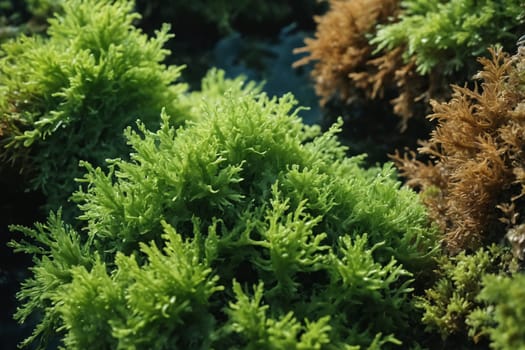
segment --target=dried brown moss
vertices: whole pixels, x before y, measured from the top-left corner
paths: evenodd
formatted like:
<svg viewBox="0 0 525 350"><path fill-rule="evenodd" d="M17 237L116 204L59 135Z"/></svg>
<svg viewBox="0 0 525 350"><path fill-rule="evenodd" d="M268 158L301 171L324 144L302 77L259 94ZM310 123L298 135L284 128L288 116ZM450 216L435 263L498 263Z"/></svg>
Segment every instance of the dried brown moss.
<svg viewBox="0 0 525 350"><path fill-rule="evenodd" d="M297 61L293 66L299 66L315 61L312 76L315 82L316 93L320 96L322 106L334 98L350 106L358 99L373 100L386 96L394 97L391 101L394 113L401 117L400 129L405 130L407 120L415 114L426 114L425 106L430 97L438 98L442 83L437 81L435 73L424 77L416 73L415 60L406 61L402 57L404 49L400 47L374 54L375 47L370 45L369 37L375 34L376 25L395 21L400 9L398 0L329 0L330 8L326 14L315 18L318 24L315 38L305 39L305 46L294 51L298 53L305 53L309 55Z"/></svg>
<svg viewBox="0 0 525 350"><path fill-rule="evenodd" d="M484 68L474 77L482 82L473 88L454 86L452 98L447 102L432 102L433 113L427 117L438 123L430 138L418 150L419 154L431 158L427 164L417 159L414 152L402 156L398 153L393 157L408 184L421 189L424 200L444 232L444 244L453 253L465 249L476 248L491 241L500 241L508 230L519 223L525 211L520 204L525 191L525 48L520 48L519 53L511 57L500 49L490 49L491 58L478 58Z"/></svg>
<svg viewBox="0 0 525 350"><path fill-rule="evenodd" d="M382 67L380 74L374 70L375 66L368 63L372 56L373 47L369 45L366 35L374 30L375 24L385 22L397 12L399 0L375 0L369 1L359 0L355 1L335 0L329 0L330 8L326 15L314 17L318 27L314 38L305 38L305 46L294 51L298 53L305 53L309 55L297 61L294 66L304 65L312 61L317 61L312 74L315 80L317 94L321 97L321 104L325 104L336 93L340 99L347 101L352 98L355 89L365 87L370 90L370 94L375 96L380 92L384 80L391 78L393 73L389 58ZM373 84L368 75L377 75L377 82Z"/></svg>

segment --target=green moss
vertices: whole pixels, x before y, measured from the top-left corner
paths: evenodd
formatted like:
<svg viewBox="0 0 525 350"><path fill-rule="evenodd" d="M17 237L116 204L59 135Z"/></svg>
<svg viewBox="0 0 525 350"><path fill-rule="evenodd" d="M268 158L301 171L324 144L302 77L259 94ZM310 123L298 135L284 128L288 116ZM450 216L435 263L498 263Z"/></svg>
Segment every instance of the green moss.
<svg viewBox="0 0 525 350"><path fill-rule="evenodd" d="M519 29L523 18L524 10L521 0L509 0L504 2L491 0L476 1L470 0L449 0L445 1L431 0L405 0L400 2L403 9L398 22L380 25L377 34L371 42L378 45L377 50L385 49L390 50L396 47L403 47L405 59L415 58L418 73L427 74L435 68L447 74L451 74L465 68L466 62L473 61L474 58L485 54L487 47L492 45L499 44L509 49L514 48L516 40L521 33Z"/></svg>
<svg viewBox="0 0 525 350"><path fill-rule="evenodd" d="M412 305L412 277L428 271L437 248L436 231L430 227L426 213L414 192L401 188L390 165L366 170L361 167L363 157L345 158L346 149L336 140L340 122L323 135L317 126L305 126L297 115L296 102L291 95L271 99L236 82L222 98L200 99L200 115L183 127L177 128L165 112L159 129L153 133L140 121L136 130L129 127L125 134L131 148L130 159L112 159L107 172L84 161L86 188L73 195L81 210L79 226L84 226L85 234L77 234L52 215L48 225L38 225L36 230L20 229L37 242L13 244L19 250L34 254L33 275L18 294L22 304L17 318L23 322L30 314L41 313L44 318L30 342L47 333L54 333L71 349L99 348L204 349L281 349L390 348L407 340L417 312ZM55 247L66 244L88 254L88 259L66 260ZM104 296L94 304L89 303L94 294Z"/></svg>
<svg viewBox="0 0 525 350"><path fill-rule="evenodd" d="M483 288L479 294L478 301L482 303L484 307L480 308L473 312L469 318L468 323L472 327L471 334L478 336L489 336L491 343L491 348L504 350L519 349L525 348L525 333L522 326L525 319L525 311L524 307L525 297L525 289L523 288L525 281L525 276L522 274L516 274L512 276L494 275L488 275L483 278Z"/></svg>
<svg viewBox="0 0 525 350"><path fill-rule="evenodd" d="M176 123L180 123L187 117L186 112L179 104L179 97L186 89L185 85L175 83L182 67L166 66L161 63L170 52L162 47L171 36L164 25L154 38L149 38L132 25L139 15L132 12L133 2L122 0L115 1L73 0L64 3L64 12L49 21L48 38L22 36L3 45L0 61L0 156L13 161L29 175L31 188L44 191L53 207L69 196L76 189L73 179L81 174L78 167L79 159L88 160L96 164L102 164L106 158L123 154L126 145L120 131L139 116L149 126L158 126L160 109L164 107Z"/></svg>
<svg viewBox="0 0 525 350"><path fill-rule="evenodd" d="M509 250L497 245L493 245L485 249L479 249L473 254L467 254L463 252L453 257L442 257L439 266L440 277L432 288L427 290L424 297L418 297L417 306L425 310L422 320L429 332L438 332L443 339L452 338L458 339L465 343L469 343L467 338L470 337L472 341L477 342L481 340L481 336L472 328L474 319L479 320L478 313L487 311L479 297L485 294L482 290L486 276L490 274L497 274L504 275L516 269L516 263Z"/></svg>

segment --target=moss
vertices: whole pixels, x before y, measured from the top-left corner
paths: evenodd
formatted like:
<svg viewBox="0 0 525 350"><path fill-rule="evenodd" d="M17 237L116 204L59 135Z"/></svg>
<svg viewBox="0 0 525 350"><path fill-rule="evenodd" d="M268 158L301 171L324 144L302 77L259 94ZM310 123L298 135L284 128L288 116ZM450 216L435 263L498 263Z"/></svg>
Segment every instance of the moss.
<svg viewBox="0 0 525 350"><path fill-rule="evenodd" d="M497 245L492 245L485 249L480 249L471 254L463 252L453 257L443 256L440 260L438 272L438 279L432 287L426 290L424 297L419 297L417 305L425 311L421 321L426 325L428 332L438 332L443 339L453 339L472 346L483 339L479 336L475 336L470 326L471 317L485 307L479 299L484 283L485 276L489 274L498 274L502 276L515 272L517 263L508 249ZM472 339L468 341L470 335Z"/></svg>
<svg viewBox="0 0 525 350"><path fill-rule="evenodd" d="M524 311L523 309L524 293L523 285L525 278L524 274L517 274L513 276L487 275L483 281L483 287L477 299L484 304L484 308L481 308L472 313L468 321L472 328L471 333L477 336L489 336L491 340L491 348L500 350L520 349L525 347L525 335L522 327Z"/></svg>
<svg viewBox="0 0 525 350"><path fill-rule="evenodd" d="M521 1L517 0L506 1L504 4L498 1L486 0L481 1L461 0L437 1L413 0L403 0L401 4L402 10L398 22L380 25L377 33L371 42L378 45L377 51L384 49L391 50L400 46L403 50L403 57L407 60L415 57L416 71L423 75L429 74L433 70L437 68L445 74L449 75L453 72L466 69L474 58L484 54L488 46L498 44L508 48L514 46L519 34L518 29L525 10Z"/></svg>
<svg viewBox="0 0 525 350"><path fill-rule="evenodd" d="M523 170L522 149L524 140L523 109L523 51L511 57L500 49L491 49L492 59L480 58L483 68L475 77L482 80L481 88L453 87L454 93L449 102L433 102L434 113L427 117L439 122L429 140L423 143L418 153L431 157L428 164L415 159L415 154L395 157L403 175L407 177L409 185L420 188L425 194L425 201L444 232L447 247L453 254L465 249L475 249L483 245L501 241L509 229L521 223L523 187Z"/></svg>
<svg viewBox="0 0 525 350"><path fill-rule="evenodd" d="M18 296L22 304L17 316L21 322L36 312L44 316L29 343L48 333L57 333L59 340L69 348L110 347L165 349L169 348L274 349L392 348L402 342L411 343L416 335L409 335L417 313L413 306L413 278L431 269L437 249L436 233L414 191L401 188L390 165L365 170L361 165L363 157L345 158L346 149L336 140L340 122L323 135L317 127L304 125L297 116L296 103L291 95L271 99L261 93L232 86L221 98L201 99L200 117L179 129L165 112L159 130L151 131L139 122L137 131L130 127L125 133L130 149L130 159L111 159L106 171L85 162L84 188L73 195L82 213L79 218L86 231L79 235L53 214L48 225L37 225L35 229L19 228L35 242L11 243L17 250L32 253L35 263L32 277L27 280ZM93 295L103 296L95 303L89 303Z"/></svg>
<svg viewBox="0 0 525 350"><path fill-rule="evenodd" d="M3 45L0 66L0 133L1 156L4 162L10 161L27 175L30 189L42 190L48 197L51 208L55 207L76 189L73 179L81 174L78 167L79 159L89 160L95 164L102 164L104 159L122 154L125 144L120 131L139 116L150 126L159 125L158 113L164 107L178 124L187 118L185 109L177 103L186 86L177 82L182 67L166 66L161 63L170 52L162 47L172 35L168 33L168 26L163 26L154 38L149 38L132 24L140 16L132 11L133 3L129 1L116 1L74 0L64 4L64 12L51 19L47 38L36 36L21 36Z"/></svg>
<svg viewBox="0 0 525 350"><path fill-rule="evenodd" d="M296 52L306 52L308 56L299 60L295 65L302 65L311 61L315 62L312 77L322 105L332 102L343 105L348 113L358 115L363 106L369 108L369 115L376 111L368 106L379 104L383 106L382 119L389 118L392 113L400 117L400 131L406 131L410 118L423 119L429 112L429 101L434 100L444 101L450 97L449 85L459 83L470 78L476 69L473 58L484 55L488 46L501 45L507 50L514 49L515 43L523 29L522 20L525 12L520 0L504 2L496 1L449 0L445 1L409 0L398 1L388 0L362 1L331 0L329 12L316 18L318 25L315 37L306 39L304 46ZM365 114L365 118L375 118Z"/></svg>

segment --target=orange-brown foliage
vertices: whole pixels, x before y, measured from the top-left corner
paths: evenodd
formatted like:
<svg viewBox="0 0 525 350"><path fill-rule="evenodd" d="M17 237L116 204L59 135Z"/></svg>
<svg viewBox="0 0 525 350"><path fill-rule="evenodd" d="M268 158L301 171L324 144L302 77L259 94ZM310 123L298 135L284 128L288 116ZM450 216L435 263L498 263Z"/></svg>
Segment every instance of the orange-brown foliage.
<svg viewBox="0 0 525 350"><path fill-rule="evenodd" d="M433 113L427 117L439 123L428 141L423 143L418 152L432 159L428 164L418 161L414 152L402 156L398 153L392 157L398 165L401 175L408 179L407 184L421 189L423 199L428 206L434 218L440 225L445 233L444 242L449 251L454 253L463 249L476 248L491 241L503 239L504 232L519 223L520 214L525 214L524 206L517 205L525 190L525 48L519 48L520 52L512 57L498 49L490 49L491 58L478 58L484 69L475 76L482 81L481 86L471 89L454 85L452 98L447 102L432 102Z"/></svg>
<svg viewBox="0 0 525 350"><path fill-rule="evenodd" d="M414 61L404 62L402 55L404 49L400 47L374 55L374 47L369 44L368 35L373 34L377 25L386 23L396 18L399 11L399 0L330 0L330 9L324 16L318 16L314 19L318 24L315 38L306 38L304 47L296 49L296 53L307 53L309 55L297 61L293 66L300 66L315 60L315 65L312 73L315 83L316 92L321 99L322 106L334 97L349 105L361 96L371 100L384 96L385 91L395 91L397 96L392 101L394 113L402 118L401 129L405 129L407 120L412 117L416 108L422 108L415 103L421 101L428 101L429 97L438 97L432 93L437 91L432 77L423 77L416 73Z"/></svg>
<svg viewBox="0 0 525 350"><path fill-rule="evenodd" d="M362 0L353 1L341 0L330 0L330 9L324 16L316 16L315 20L318 24L315 38L305 38L305 46L294 51L298 53L306 52L310 54L296 62L293 66L299 66L313 61L317 62L312 73L316 86L316 91L321 98L321 104L326 103L335 93L343 100L350 99L356 86L371 88L371 94L375 95L380 92L383 80L394 74L388 58L382 65L380 74L370 71L374 68L367 63L372 56L373 47L369 45L366 35L374 30L375 26L379 23L385 22L397 12L399 0L374 0L370 1ZM377 74L378 82L373 82L367 78L371 74ZM381 61L376 64L381 65Z"/></svg>

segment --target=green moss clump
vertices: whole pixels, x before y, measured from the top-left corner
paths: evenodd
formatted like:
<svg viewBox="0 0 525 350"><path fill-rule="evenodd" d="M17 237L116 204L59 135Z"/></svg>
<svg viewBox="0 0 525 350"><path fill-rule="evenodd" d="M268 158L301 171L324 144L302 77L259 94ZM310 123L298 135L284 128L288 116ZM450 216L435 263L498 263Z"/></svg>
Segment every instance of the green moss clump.
<svg viewBox="0 0 525 350"><path fill-rule="evenodd" d="M491 341L491 348L501 350L521 349L525 348L525 332L522 326L525 321L525 290L523 286L525 285L525 276L522 274L517 274L513 276L493 275L487 275L483 280L483 287L477 299L484 304L484 308L481 308L472 313L468 321L469 325L472 326L471 333L477 336L489 336Z"/></svg>
<svg viewBox="0 0 525 350"><path fill-rule="evenodd" d="M322 135L319 128L302 124L292 95L275 98L232 86L222 98L201 99L200 117L178 130L164 112L160 128L155 133L139 122L138 131L128 127L125 134L131 149L130 160L116 159L109 161L107 172L84 161L86 187L73 195L82 213L79 219L86 233L80 235L55 214L46 225L39 224L33 229L18 227L33 241L10 244L17 250L33 254L35 266L19 294L21 305L16 317L22 322L35 313L44 316L28 343L44 339L46 334L55 334L68 349L105 348L192 349L388 349L402 344L409 345L415 338L413 325L419 312L413 305L413 279L431 269L437 248L436 233L414 191L400 187L391 165L366 170L361 167L363 156L346 158L346 149L335 139L341 122Z"/></svg>
<svg viewBox="0 0 525 350"><path fill-rule="evenodd" d="M507 274L514 270L516 262L513 258L511 252L507 249L495 244L485 249L481 248L473 254L467 254L463 252L453 257L441 256L438 273L440 276L434 286L425 292L425 296L418 298L417 306L424 310L422 321L427 327L427 331L439 333L443 339L454 338L467 343L469 334L475 342L481 341L479 335L474 334L468 323L472 314L482 307L482 302L478 300L483 286L482 281L487 274Z"/></svg>
<svg viewBox="0 0 525 350"><path fill-rule="evenodd" d="M370 42L377 45L377 51L384 49L389 50L399 47L403 48L405 61L414 58L417 66L417 72L423 75L437 69L445 74L450 75L463 69L471 59L485 54L487 47L491 45L499 44L506 48L513 48L520 33L519 29L525 11L522 0L509 0L504 2L491 0L476 1L468 0L429 1L425 0L405 0L400 2L403 10L395 23L380 25L376 35Z"/></svg>
<svg viewBox="0 0 525 350"><path fill-rule="evenodd" d="M148 126L158 126L160 109L164 107L176 123L181 123L187 116L178 101L187 86L175 83L182 67L165 66L162 62L170 52L162 47L171 36L167 25L162 27L154 38L149 38L132 25L139 15L132 12L133 2L125 0L72 0L64 3L63 13L50 20L47 38L22 36L3 45L0 61L0 154L4 160L11 160L29 175L31 188L42 190L48 197L52 207L63 201L76 189L73 179L81 174L78 165L79 160L88 160L95 164L102 164L106 158L123 154L126 145L120 131L139 116Z"/></svg>

